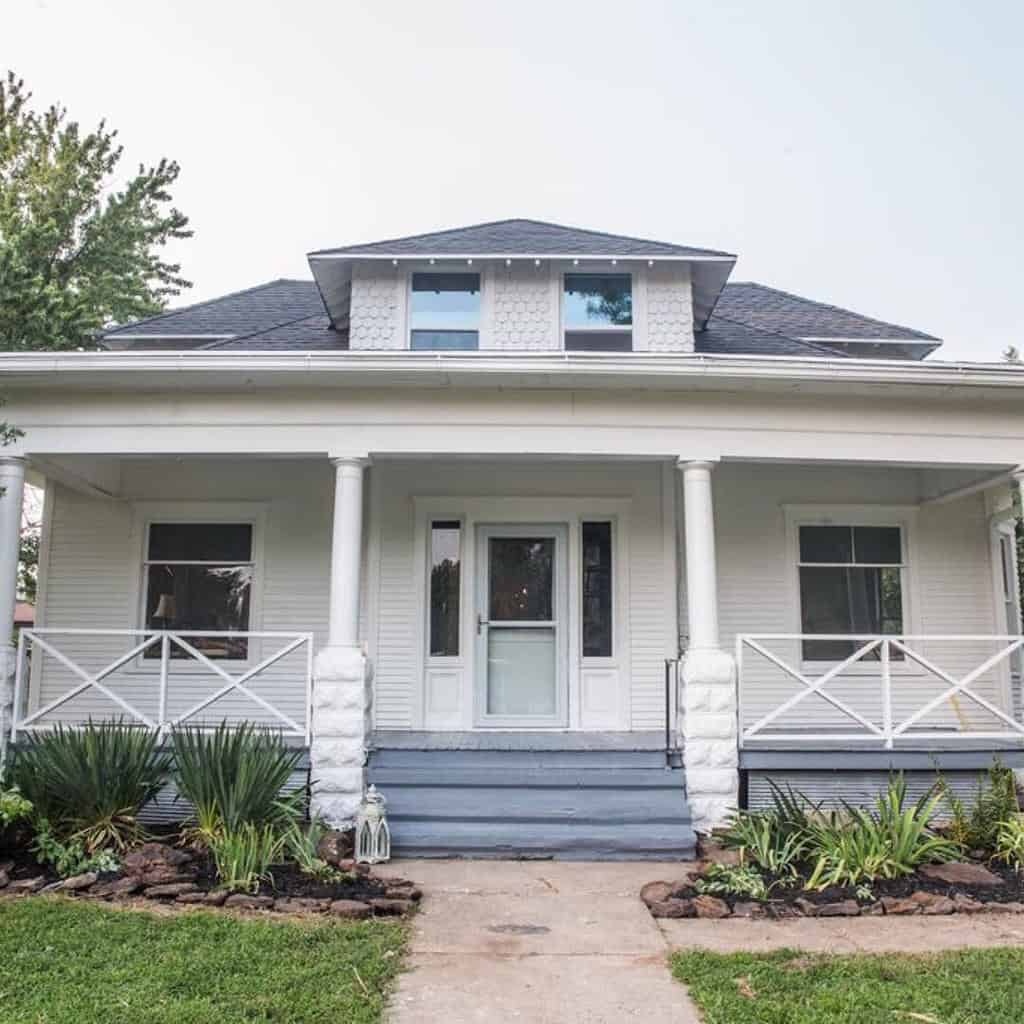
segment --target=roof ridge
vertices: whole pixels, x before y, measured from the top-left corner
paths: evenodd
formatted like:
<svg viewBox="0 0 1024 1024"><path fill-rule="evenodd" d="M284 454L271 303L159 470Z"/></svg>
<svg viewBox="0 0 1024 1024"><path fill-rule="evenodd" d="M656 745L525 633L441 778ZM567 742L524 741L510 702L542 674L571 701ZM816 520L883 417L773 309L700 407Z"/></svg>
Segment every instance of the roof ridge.
<svg viewBox="0 0 1024 1024"><path fill-rule="evenodd" d="M873 317L832 303L823 302L785 290L753 281L728 281L724 288L744 286L751 287L783 296L826 309L856 317L861 320L884 327L888 327L914 334L918 338L922 340L941 342L941 338L926 333L914 328Z"/></svg>
<svg viewBox="0 0 1024 1024"><path fill-rule="evenodd" d="M515 217L487 221L407 235L366 242L315 250L306 255L311 256L342 250L357 250L366 246L382 246L390 243L414 241L436 235L456 233L508 224L518 223L529 224L598 236L604 238L626 240L630 242L689 249L709 255L728 256L736 259L736 254L725 251L629 235L618 235L611 232L525 217Z"/></svg>
<svg viewBox="0 0 1024 1024"><path fill-rule="evenodd" d="M158 314L137 320L100 332L99 337L104 338L130 327L137 327L144 324L149 324L172 316L191 311L279 284L285 283L302 284L316 282L282 277L256 285L244 288L205 300L168 310Z"/></svg>
<svg viewBox="0 0 1024 1024"><path fill-rule="evenodd" d="M720 319L753 330L778 337L797 345L802 346L828 356L844 358L850 358L847 353L800 338L789 335L777 330L749 323L731 316L713 312L709 319L708 323L711 327L713 319Z"/></svg>

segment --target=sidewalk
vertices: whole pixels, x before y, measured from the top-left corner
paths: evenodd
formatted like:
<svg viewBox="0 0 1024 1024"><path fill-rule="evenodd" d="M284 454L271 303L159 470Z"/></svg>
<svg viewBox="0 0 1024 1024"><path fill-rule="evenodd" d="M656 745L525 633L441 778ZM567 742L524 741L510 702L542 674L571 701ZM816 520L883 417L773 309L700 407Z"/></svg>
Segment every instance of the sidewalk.
<svg viewBox="0 0 1024 1024"><path fill-rule="evenodd" d="M633 1020L654 1024L697 1024L699 1019L683 988L671 978L666 962L670 943L637 897L641 886L652 879L680 877L686 866L651 863L581 863L542 861L405 861L395 862L396 872L421 884L425 893L421 912L414 918L409 970L401 976L388 1019L395 1024L464 1024L510 1020L541 1024L601 1024Z"/></svg>

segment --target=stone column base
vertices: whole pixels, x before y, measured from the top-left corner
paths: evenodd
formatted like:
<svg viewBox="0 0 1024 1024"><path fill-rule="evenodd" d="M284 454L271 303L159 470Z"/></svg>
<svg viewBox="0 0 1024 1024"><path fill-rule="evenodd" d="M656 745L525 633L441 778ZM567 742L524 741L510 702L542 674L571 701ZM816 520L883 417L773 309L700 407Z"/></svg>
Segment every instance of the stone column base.
<svg viewBox="0 0 1024 1024"><path fill-rule="evenodd" d="M738 767L736 670L734 658L722 650L691 650L686 654L682 668L683 685L680 731L684 739L684 763L688 801L695 831L706 834L722 823L738 803L739 775Z"/></svg>
<svg viewBox="0 0 1024 1024"><path fill-rule="evenodd" d="M317 654L314 670L312 718L311 767L311 813L323 819L333 828L344 828L352 824L364 791L366 752L369 664L359 647L328 646Z"/></svg>

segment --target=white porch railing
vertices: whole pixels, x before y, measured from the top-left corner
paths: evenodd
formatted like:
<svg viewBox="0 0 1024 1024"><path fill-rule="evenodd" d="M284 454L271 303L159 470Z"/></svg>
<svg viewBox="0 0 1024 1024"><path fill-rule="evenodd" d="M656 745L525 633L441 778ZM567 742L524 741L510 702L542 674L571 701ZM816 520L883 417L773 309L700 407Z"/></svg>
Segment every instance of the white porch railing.
<svg viewBox="0 0 1024 1024"><path fill-rule="evenodd" d="M912 636L828 634L739 634L736 639L738 688L739 746L755 739L788 743L872 741L892 750L898 741L924 737L945 742L998 741L1024 743L1024 723L1016 719L1007 684L1024 647L1024 637L983 635ZM807 671L802 655L804 641L851 643L855 648L849 656L819 672ZM770 709L765 708L765 675L763 662L755 673L753 660L763 659L800 688ZM949 671L921 652L951 645L959 665L974 661L969 671ZM999 676L993 684L1005 694L1004 708L974 688L986 675L993 687L992 672ZM965 709L969 704L981 710L1000 727L974 727ZM959 726L951 729L927 720L946 705ZM767 647L773 643L797 646L797 658L789 660ZM872 696L875 714L852 705L867 695ZM815 712L793 715L794 710L812 699L817 702ZM843 697L826 688L839 681L847 685ZM999 647L978 661L978 648ZM793 729L792 718L803 718L810 723ZM821 715L822 702L831 708L831 719ZM937 686L941 692L921 693Z"/></svg>
<svg viewBox="0 0 1024 1024"><path fill-rule="evenodd" d="M239 696L263 709L265 720L280 728L282 735L301 738L309 745L311 734L313 639L312 633L26 628L19 632L11 738L17 742L18 734L52 727L54 713L75 698L92 691L113 704L121 717L166 735L172 728L192 722L204 710L227 696ZM304 715L289 714L254 690L250 684L292 655L300 662L291 671L300 685ZM239 671L236 662L219 663L202 652L194 642L204 639L247 643L249 652L268 641L281 642L282 647ZM30 712L25 706L30 679L37 685L47 680L41 661L48 656L78 683ZM111 660L103 658L100 669L89 669L60 646L71 643L131 645ZM198 681L211 675L217 688L173 715L168 708L177 695L175 687L195 689ZM118 692L110 684L112 675L127 668L133 690L147 697L156 706L147 712ZM245 721L245 715L233 715L238 722ZM159 657L148 652L159 646Z"/></svg>

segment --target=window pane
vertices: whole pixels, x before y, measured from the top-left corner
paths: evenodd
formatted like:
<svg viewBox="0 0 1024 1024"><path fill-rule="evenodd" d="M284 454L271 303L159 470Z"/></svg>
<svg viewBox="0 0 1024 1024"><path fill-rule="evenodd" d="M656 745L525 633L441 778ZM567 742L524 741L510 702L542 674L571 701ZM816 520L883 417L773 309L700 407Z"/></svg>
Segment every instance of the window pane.
<svg viewBox="0 0 1024 1024"><path fill-rule="evenodd" d="M432 524L431 535L430 624L430 656L458 656L459 650L460 580L461 576L460 551L461 530L459 522L437 521Z"/></svg>
<svg viewBox="0 0 1024 1024"><path fill-rule="evenodd" d="M612 653L612 561L611 523L583 523L582 528L582 635L583 657L610 657Z"/></svg>
<svg viewBox="0 0 1024 1024"><path fill-rule="evenodd" d="M825 567L803 566L800 570L801 632L811 634L846 633L899 635L903 629L901 574L899 569ZM842 660L854 652L854 642L819 640L806 640L803 645L805 660ZM903 656L892 650L891 655L896 660Z"/></svg>
<svg viewBox="0 0 1024 1024"><path fill-rule="evenodd" d="M411 335L410 346L412 351L450 351L456 350L468 351L477 350L479 346L479 336L477 331L442 331L412 330Z"/></svg>
<svg viewBox="0 0 1024 1024"><path fill-rule="evenodd" d="M146 615L147 628L181 631L194 630L245 631L249 630L250 600L253 570L251 566L209 566L151 565L147 572ZM185 637L187 641L210 658L246 658L248 641L244 638L218 637ZM187 654L175 645L171 647L172 657L187 658ZM148 650L147 657L159 657L159 646Z"/></svg>
<svg viewBox="0 0 1024 1024"><path fill-rule="evenodd" d="M489 543L489 619L496 621L553 621L554 548L555 544L553 538L514 538L490 538Z"/></svg>
<svg viewBox="0 0 1024 1024"><path fill-rule="evenodd" d="M567 331L565 335L565 350L570 351L621 352L632 352L632 333L628 331Z"/></svg>
<svg viewBox="0 0 1024 1024"><path fill-rule="evenodd" d="M480 297L480 275L476 273L414 273L412 279L411 326L415 331L476 330L479 325Z"/></svg>
<svg viewBox="0 0 1024 1024"><path fill-rule="evenodd" d="M853 561L852 532L851 527L841 526L800 526L800 562L836 563L848 563Z"/></svg>
<svg viewBox="0 0 1024 1024"><path fill-rule="evenodd" d="M875 564L879 563L899 565L902 561L901 532L899 527L854 527L854 560L858 563Z"/></svg>
<svg viewBox="0 0 1024 1024"><path fill-rule="evenodd" d="M632 307L631 278L629 274L572 274L565 274L564 321L567 328L579 328L609 326L632 326Z"/></svg>
<svg viewBox="0 0 1024 1024"><path fill-rule="evenodd" d="M244 562L252 560L252 526L248 524L203 523L173 523L169 524L151 524L149 532L148 561L193 561Z"/></svg>

